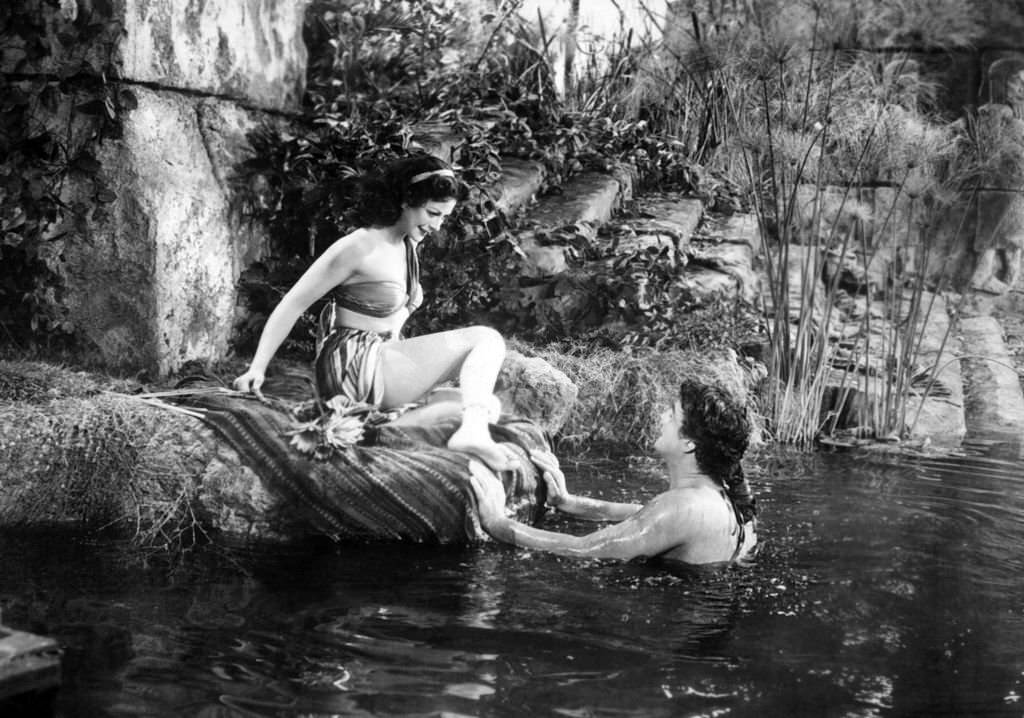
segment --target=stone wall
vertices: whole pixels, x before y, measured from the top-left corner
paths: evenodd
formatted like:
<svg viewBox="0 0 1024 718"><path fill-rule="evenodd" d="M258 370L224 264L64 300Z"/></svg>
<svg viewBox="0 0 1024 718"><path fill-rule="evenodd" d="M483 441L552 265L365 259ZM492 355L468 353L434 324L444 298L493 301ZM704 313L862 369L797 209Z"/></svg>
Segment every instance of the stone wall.
<svg viewBox="0 0 1024 718"><path fill-rule="evenodd" d="M227 352L234 322L235 284L246 262L265 242L259 231L232 218L228 174L243 149L244 133L256 124L260 115L231 101L183 95L179 92L141 88L137 88L138 107L126 118L122 140L103 143L98 156L117 194L104 219L92 222L90 242L70 244L65 251L67 296L77 327L111 364L148 369L162 375L172 371L190 359L220 358Z"/></svg>
<svg viewBox="0 0 1024 718"><path fill-rule="evenodd" d="M921 48L915 53L928 77L940 83L939 100L950 118L960 117L968 112L978 113L981 119L1018 146L1020 156L1014 169L1008 162L1006 171L990 174L976 195L963 198L961 204L950 213L949 222L934 238L932 268L935 272L957 268L954 278L958 288L979 291L997 297L1024 291L1024 174L1019 170L1024 169L1024 2L1019 0L983 4L985 23L982 36L974 47L945 49Z"/></svg>
<svg viewBox="0 0 1024 718"><path fill-rule="evenodd" d="M70 173L60 193L64 202L93 208L80 236L60 240L65 296L77 334L109 366L166 375L192 359L218 359L227 353L235 318L235 287L240 271L264 250L266 239L260 230L242 223L232 210L231 173L247 151L246 133L263 122L282 123L298 109L304 90L306 51L301 37L306 0L116 0L108 4L113 16L103 22L113 40L84 48L63 46L61 29L83 21L98 6L88 0L65 0L54 4L32 0L16 0L17 10L30 12L43 24L51 52L45 59L28 62L16 52L4 52L0 72L20 82L57 82L67 74L67 57L83 57L81 73L105 73L104 80L114 93L130 92L134 102L123 112L120 136L103 138L93 150L100 165L97 178L117 196L97 210L93 178ZM74 138L76 94L62 92L60 106L37 118L42 124L63 123L69 128L69 153L82 149Z"/></svg>

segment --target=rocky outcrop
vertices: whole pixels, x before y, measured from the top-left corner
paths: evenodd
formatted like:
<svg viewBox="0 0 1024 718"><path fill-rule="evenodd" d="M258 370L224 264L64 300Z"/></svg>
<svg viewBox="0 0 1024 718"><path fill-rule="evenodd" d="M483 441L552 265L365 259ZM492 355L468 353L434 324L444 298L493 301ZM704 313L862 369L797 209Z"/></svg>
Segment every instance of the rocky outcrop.
<svg viewBox="0 0 1024 718"><path fill-rule="evenodd" d="M141 394L93 376L45 364L0 362L0 528L24 528L62 526L84 529L110 528L132 536L139 544L179 547L207 538L236 541L287 541L323 533L310 518L309 508L296 501L279 474L264 475L268 461L250 462L208 421L191 408ZM557 429L575 391L564 375L539 360L520 357L507 366L507 379L535 382L505 387L510 398L505 407L528 419L536 415L544 428ZM445 484L445 493L458 496L458 510L467 510L467 500L458 493L458 476L429 474L410 476L411 480L436 480ZM533 485L525 482L509 485L509 504L524 512L537 500L522 494ZM463 523L456 521L448 534L435 536L436 541L465 539ZM409 451L410 461L421 460L422 450L398 442L393 449ZM352 466L365 473L377 459L366 455ZM288 444L278 434L276 444Z"/></svg>
<svg viewBox="0 0 1024 718"><path fill-rule="evenodd" d="M169 375L190 359L222 357L228 349L235 317L235 283L247 260L258 253L267 240L258 228L238 221L232 212L230 178L233 163L243 156L246 132L256 126L261 117L228 101L194 98L177 93L136 88L138 107L125 118L122 139L103 142L98 151L102 180L117 192L102 214L95 213L89 227L89 241L66 242L62 256L70 318L110 367L146 368L158 375ZM68 187L71 196L87 187Z"/></svg>
<svg viewBox="0 0 1024 718"><path fill-rule="evenodd" d="M517 351L509 351L498 380L495 393L501 401L503 410L519 416L527 417L543 428L552 437L565 425L578 394L578 389L564 373L539 357L527 357Z"/></svg>
<svg viewBox="0 0 1024 718"><path fill-rule="evenodd" d="M247 157L246 133L263 122L284 122L280 112L298 110L304 88L306 53L301 37L306 0L203 0L129 0L123 3L41 2L18 0L16 6L39 24L50 51L42 57L27 55L19 37L0 57L0 72L17 74L23 83L52 83L73 73L100 76L117 102L95 111L110 113L117 127L93 142L81 96L62 85L53 103L39 103L32 121L62 130L54 135L67 138L66 156L77 159L60 190L65 206L75 208L64 224L50 228L57 270L62 276L70 323L106 366L168 375L190 359L217 359L226 355L235 318L235 287L240 271L261 251L266 241L260 229L240 222L232 206L231 178L236 164Z"/></svg>
<svg viewBox="0 0 1024 718"><path fill-rule="evenodd" d="M248 106L268 110L297 110L304 92L306 71L306 49L302 39L303 16L309 0L138 0L100 4L73 0L57 3L14 0L14 5L44 27L44 37L51 50L45 57L23 63L21 53L5 51L0 71L34 75L62 76L68 60L99 71L111 61L119 70L119 81L230 99ZM96 27L96 31L81 34L66 31L69 26ZM68 44L68 38L80 38L84 45ZM109 8L110 16L101 15L100 7ZM22 41L14 34L12 50Z"/></svg>

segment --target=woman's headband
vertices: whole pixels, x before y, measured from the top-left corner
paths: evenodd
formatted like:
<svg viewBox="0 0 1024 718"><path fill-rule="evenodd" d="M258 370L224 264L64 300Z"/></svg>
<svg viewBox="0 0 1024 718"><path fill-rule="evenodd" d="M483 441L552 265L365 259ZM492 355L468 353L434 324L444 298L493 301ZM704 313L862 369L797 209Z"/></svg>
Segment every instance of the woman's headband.
<svg viewBox="0 0 1024 718"><path fill-rule="evenodd" d="M441 176L454 178L455 174L453 170L445 168L416 174L409 181L410 186L417 183L434 176Z"/></svg>

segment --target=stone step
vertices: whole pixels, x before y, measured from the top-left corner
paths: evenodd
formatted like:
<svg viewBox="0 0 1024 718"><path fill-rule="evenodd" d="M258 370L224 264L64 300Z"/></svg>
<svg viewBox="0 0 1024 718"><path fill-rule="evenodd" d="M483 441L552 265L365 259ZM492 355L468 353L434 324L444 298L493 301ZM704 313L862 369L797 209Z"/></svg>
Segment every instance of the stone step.
<svg viewBox="0 0 1024 718"><path fill-rule="evenodd" d="M692 293L703 301L716 297L742 300L748 304L754 304L760 295L761 281L760 273L755 270L755 258L759 256L762 246L759 225L756 216L752 214L739 213L725 216L708 215L703 217L699 227L690 239L688 253L690 260L684 275Z"/></svg>
<svg viewBox="0 0 1024 718"><path fill-rule="evenodd" d="M506 214L512 214L533 202L536 194L542 186L545 176L544 168L541 162L514 157L501 157L502 176L497 185L494 200L496 209ZM452 162L453 154L464 138L454 130L450 124L441 122L418 123L413 129L412 146L422 150L446 162Z"/></svg>
<svg viewBox="0 0 1024 718"><path fill-rule="evenodd" d="M927 441L934 447L958 447L967 432L967 420L964 404L964 381L960 363L957 359L961 350L961 344L950 327L950 314L945 295L923 292L921 306L931 310L920 321L916 359L917 364L928 373L915 387L907 401L907 421L910 426L908 438L913 441ZM929 393L921 397L926 388Z"/></svg>
<svg viewBox="0 0 1024 718"><path fill-rule="evenodd" d="M997 320L989 315L961 319L960 330L965 350L961 363L967 378L965 385L965 408L969 437L987 437L1011 435L1019 440L1024 430L1024 396L1019 378L1002 336L1002 330Z"/></svg>
<svg viewBox="0 0 1024 718"><path fill-rule="evenodd" d="M629 215L623 219L623 232L609 231L610 239L598 239L598 228L612 221L627 200L632 199L636 177L622 166L609 173L590 171L574 176L556 192L533 201L545 180L543 167L538 162L513 158L502 158L502 176L495 194L495 209L507 215L519 213L517 243L524 259L521 276L527 280L523 301L529 303L552 294L551 288L541 287L573 274L573 281L559 286L575 286L578 295L588 270L606 271L604 260L570 268L570 260L582 238L586 243L615 242L613 253L617 256L670 246L690 259L680 270L692 294L700 302L717 298L740 299L753 304L759 291L760 279L752 266L761 246L757 217L749 214L706 217L702 200L673 193L654 193L638 198ZM461 139L451 126L441 122L417 125L413 144L449 162Z"/></svg>
<svg viewBox="0 0 1024 718"><path fill-rule="evenodd" d="M597 227L609 221L625 199L632 195L632 178L627 172L620 172L615 175L595 172L584 172L570 179L557 194L552 194L540 199L537 204L527 210L524 224L529 228L518 234L518 244L524 255L523 277L542 278L562 274L568 269L569 246L551 239L551 231L571 226L594 239Z"/></svg>
<svg viewBox="0 0 1024 718"><path fill-rule="evenodd" d="M502 158L502 177L498 194L495 200L496 209L508 215L512 214L530 205L543 184L545 174L543 166L537 161L514 158Z"/></svg>

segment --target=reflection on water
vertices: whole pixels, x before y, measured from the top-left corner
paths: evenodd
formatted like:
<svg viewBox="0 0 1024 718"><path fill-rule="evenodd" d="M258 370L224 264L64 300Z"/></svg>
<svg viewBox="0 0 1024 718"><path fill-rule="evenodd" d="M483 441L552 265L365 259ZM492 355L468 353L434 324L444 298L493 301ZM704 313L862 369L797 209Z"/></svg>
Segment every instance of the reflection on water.
<svg viewBox="0 0 1024 718"><path fill-rule="evenodd" d="M755 716L1024 715L1024 608L1019 599L1024 582L1024 467L1019 454L981 445L957 458L773 452L754 459L751 472L762 504L761 550L750 566L714 570L564 559L491 544L474 547L312 545L256 555L205 551L176 566L143 565L108 542L7 536L0 545L4 573L0 602L6 624L59 638L65 648L65 682L56 705L60 716L569 716ZM588 466L569 478L581 491L647 497L658 484L647 467ZM566 530L586 527L557 516L550 523Z"/></svg>

